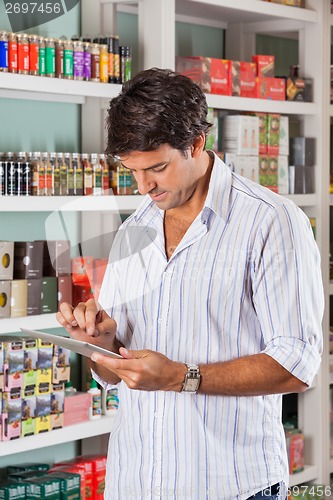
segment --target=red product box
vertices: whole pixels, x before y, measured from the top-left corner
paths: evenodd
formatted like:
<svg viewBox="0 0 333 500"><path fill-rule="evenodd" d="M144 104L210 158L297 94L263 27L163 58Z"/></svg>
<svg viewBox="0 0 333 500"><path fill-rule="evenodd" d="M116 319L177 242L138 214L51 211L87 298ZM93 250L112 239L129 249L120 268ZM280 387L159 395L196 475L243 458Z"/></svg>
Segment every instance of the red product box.
<svg viewBox="0 0 333 500"><path fill-rule="evenodd" d="M289 473L293 474L304 470L304 435L300 432L296 430L286 434L287 447L289 462Z"/></svg>
<svg viewBox="0 0 333 500"><path fill-rule="evenodd" d="M88 286L82 286L73 284L72 289L72 304L75 308L80 302L85 302L91 298L94 298L93 290L90 285Z"/></svg>
<svg viewBox="0 0 333 500"><path fill-rule="evenodd" d="M232 80L231 75L231 61L222 59L212 58L197 56L191 57L176 57L176 71L192 79L205 93L209 93L225 95L231 95Z"/></svg>
<svg viewBox="0 0 333 500"><path fill-rule="evenodd" d="M279 100L284 101L286 98L286 86L285 79L281 78L267 78L260 76L256 78L256 97L259 98L264 99Z"/></svg>
<svg viewBox="0 0 333 500"><path fill-rule="evenodd" d="M69 460L56 463L53 467L64 466L72 466L76 467L78 466L84 470L85 474L85 500L94 500L94 495L93 472L93 460L85 459L85 457L76 457L76 458Z"/></svg>
<svg viewBox="0 0 333 500"><path fill-rule="evenodd" d="M104 276L108 263L108 259L95 259L94 264L94 286L97 285L101 285L103 280Z"/></svg>
<svg viewBox="0 0 333 500"><path fill-rule="evenodd" d="M59 464L55 464L53 468L47 472L62 471L75 473L80 475L80 500L86 500L86 489L85 470L84 466L79 464L73 465L67 464L69 465L62 465L56 466Z"/></svg>
<svg viewBox="0 0 333 500"><path fill-rule="evenodd" d="M240 96L243 97L256 98L256 68L257 68L255 63L245 62L240 62Z"/></svg>
<svg viewBox="0 0 333 500"><path fill-rule="evenodd" d="M92 460L93 466L93 500L103 500L104 498L105 481L106 469L106 463L107 459L106 455L93 455L89 456L82 456L77 458L83 460Z"/></svg>
<svg viewBox="0 0 333 500"><path fill-rule="evenodd" d="M252 62L256 64L257 70L257 76L268 77L274 77L275 73L274 74L275 57L272 55L253 55L252 58Z"/></svg>
<svg viewBox="0 0 333 500"><path fill-rule="evenodd" d="M90 256L83 257L76 257L72 259L72 283L83 286L88 286L92 284L93 280L93 276L94 258Z"/></svg>
<svg viewBox="0 0 333 500"><path fill-rule="evenodd" d="M71 304L72 304L72 281L71 276L62 276L57 278L58 282L58 310L62 302L67 302Z"/></svg>

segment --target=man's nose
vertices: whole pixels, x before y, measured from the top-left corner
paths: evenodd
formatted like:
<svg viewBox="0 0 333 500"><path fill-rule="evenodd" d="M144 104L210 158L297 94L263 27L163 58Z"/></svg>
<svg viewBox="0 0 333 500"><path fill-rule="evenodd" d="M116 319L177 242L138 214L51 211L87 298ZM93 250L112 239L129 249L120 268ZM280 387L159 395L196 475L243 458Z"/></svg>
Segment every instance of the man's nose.
<svg viewBox="0 0 333 500"><path fill-rule="evenodd" d="M149 173L141 172L136 172L135 177L138 185L138 189L141 195L145 195L150 192L150 191L156 187L156 183Z"/></svg>

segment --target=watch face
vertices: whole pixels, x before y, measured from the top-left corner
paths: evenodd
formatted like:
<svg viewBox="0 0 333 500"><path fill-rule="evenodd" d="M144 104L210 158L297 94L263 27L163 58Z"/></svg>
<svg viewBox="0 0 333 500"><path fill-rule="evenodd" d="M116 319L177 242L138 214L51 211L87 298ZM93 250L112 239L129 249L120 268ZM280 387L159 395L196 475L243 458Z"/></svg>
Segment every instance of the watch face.
<svg viewBox="0 0 333 500"><path fill-rule="evenodd" d="M200 379L198 378L189 378L189 376L186 380L184 390L188 392L196 392L199 386Z"/></svg>

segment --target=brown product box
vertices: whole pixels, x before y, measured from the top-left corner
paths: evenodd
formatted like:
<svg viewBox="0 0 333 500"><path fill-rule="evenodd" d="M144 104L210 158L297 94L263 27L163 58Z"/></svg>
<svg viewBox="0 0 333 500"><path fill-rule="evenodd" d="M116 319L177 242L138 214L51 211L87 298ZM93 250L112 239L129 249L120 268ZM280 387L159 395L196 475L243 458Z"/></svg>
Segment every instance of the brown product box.
<svg viewBox="0 0 333 500"><path fill-rule="evenodd" d="M41 304L42 314L53 313L58 312L58 291L57 287L58 283L56 277L42 277L42 293Z"/></svg>
<svg viewBox="0 0 333 500"><path fill-rule="evenodd" d="M27 314L28 316L41 314L41 303L42 283L42 279L27 279Z"/></svg>
<svg viewBox="0 0 333 500"><path fill-rule="evenodd" d="M42 278L43 262L43 241L37 241L25 242L19 241L21 242L15 242L14 247L14 278L17 279L38 278Z"/></svg>
<svg viewBox="0 0 333 500"><path fill-rule="evenodd" d="M313 92L313 80L309 78L302 78L298 77L288 76L286 79L286 100L291 101L312 102L313 98L312 94Z"/></svg>
<svg viewBox="0 0 333 500"><path fill-rule="evenodd" d="M0 280L13 280L14 260L14 242L8 241L0 241Z"/></svg>
<svg viewBox="0 0 333 500"><path fill-rule="evenodd" d="M32 396L22 397L22 407L21 437L30 436L36 434L36 395Z"/></svg>
<svg viewBox="0 0 333 500"><path fill-rule="evenodd" d="M284 78L269 78L258 76L256 79L256 98L275 100L279 100L283 101L286 100L286 83Z"/></svg>
<svg viewBox="0 0 333 500"><path fill-rule="evenodd" d="M231 62L228 60L196 56L191 57L176 57L176 71L190 78L199 85L200 88L206 93L210 93L224 95L231 95L232 84L231 71Z"/></svg>
<svg viewBox="0 0 333 500"><path fill-rule="evenodd" d="M70 275L71 271L70 245L70 241L66 240L49 240L44 242L44 256L43 275L46 276L57 276L55 277Z"/></svg>
<svg viewBox="0 0 333 500"><path fill-rule="evenodd" d="M66 302L72 304L72 280L71 276L61 276L63 277L58 277L58 310L61 303Z"/></svg>
<svg viewBox="0 0 333 500"><path fill-rule="evenodd" d="M11 299L10 316L11 318L18 317L22 317L27 316L27 279L16 279L11 281Z"/></svg>
<svg viewBox="0 0 333 500"><path fill-rule="evenodd" d="M274 68L275 62L275 57L272 55L257 55L257 54L252 56L252 62L256 64L257 68L257 76L267 77L271 78L275 76L275 72Z"/></svg>
<svg viewBox="0 0 333 500"><path fill-rule="evenodd" d="M0 318L9 318L10 316L10 308L11 288L11 282L9 281L0 281Z"/></svg>
<svg viewBox="0 0 333 500"><path fill-rule="evenodd" d="M267 114L267 153L270 155L279 155L280 133L280 114Z"/></svg>
<svg viewBox="0 0 333 500"><path fill-rule="evenodd" d="M241 61L240 64L240 96L243 97L256 98L256 76L257 68L255 63Z"/></svg>

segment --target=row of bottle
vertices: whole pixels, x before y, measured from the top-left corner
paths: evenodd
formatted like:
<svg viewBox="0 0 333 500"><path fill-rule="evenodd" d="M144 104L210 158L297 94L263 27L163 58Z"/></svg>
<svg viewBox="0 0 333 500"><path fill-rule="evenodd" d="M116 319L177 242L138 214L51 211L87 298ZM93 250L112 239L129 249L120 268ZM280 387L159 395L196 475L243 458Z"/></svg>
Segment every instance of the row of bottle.
<svg viewBox="0 0 333 500"><path fill-rule="evenodd" d="M82 40L75 36L69 40L63 36L59 39L47 38L37 35L22 33L17 34L0 30L0 71L23 74L107 83L123 83L131 78L131 48L127 46L119 46L119 36L113 36L91 39L86 37Z"/></svg>
<svg viewBox="0 0 333 500"><path fill-rule="evenodd" d="M89 390L87 392L91 394L92 399L91 402L91 406L89 409L89 417L91 420L100 418L102 414L108 416L114 415L115 410L118 410L119 401L118 394L118 388L114 386L108 389L100 389L97 383L94 379L91 379L90 386ZM65 383L65 396L72 395L70 394L76 393L76 388L74 388L72 382L70 381Z"/></svg>
<svg viewBox="0 0 333 500"><path fill-rule="evenodd" d="M28 153L23 152L17 153L7 152L9 153L0 153L0 196L72 196L95 195L127 195L138 194L137 185L133 176L129 170L125 169L117 159L107 157L103 154L55 153L40 152Z"/></svg>

